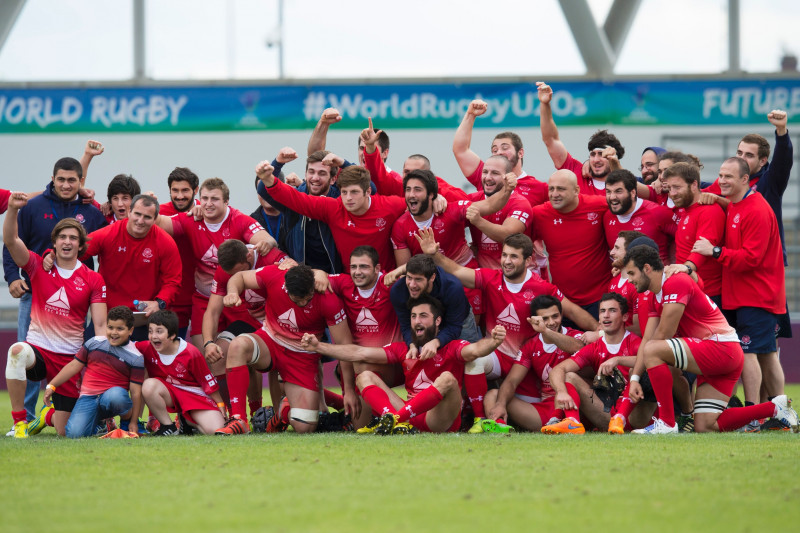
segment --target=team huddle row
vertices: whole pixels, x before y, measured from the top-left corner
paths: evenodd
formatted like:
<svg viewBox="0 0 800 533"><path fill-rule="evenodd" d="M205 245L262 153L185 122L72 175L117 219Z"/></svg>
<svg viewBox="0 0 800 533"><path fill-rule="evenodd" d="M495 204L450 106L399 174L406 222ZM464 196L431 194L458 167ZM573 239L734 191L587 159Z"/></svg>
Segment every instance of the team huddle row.
<svg viewBox="0 0 800 533"><path fill-rule="evenodd" d="M434 174L422 153L407 157L401 174L388 169L389 138L370 124L359 136L359 165L325 150L327 131L342 118L335 109L325 110L309 141L304 181L280 171L299 155L289 147L255 167L259 207L249 216L229 206L229 189L219 177L201 181L189 168L179 167L169 174L170 202L161 204L127 175L116 176L108 185L108 203L100 206L84 188L89 162L103 151L102 144L89 140L83 159L60 158L43 194L0 191L0 208L8 208L3 228L5 273L11 295L20 298L20 340L10 347L6 371L16 437L28 437L50 425L70 437L90 436L119 414L122 429L139 434L143 404L149 407L153 434L279 432L290 426L299 434L332 427L380 434L459 431L508 433L514 428L547 433L583 433L587 427L610 433L757 430L763 426L798 431L798 419L786 396L775 337L788 335L781 202L793 160L785 112L774 110L767 119L777 128L772 162L769 143L759 135L746 135L713 184L700 184L700 162L691 155L649 146L642 153L639 179L620 164L626 150L614 135L603 129L590 138L588 162L575 160L560 140L550 109L551 87L538 82L542 137L556 170L545 183L523 172L523 141L511 131L498 134L485 161L470 149L472 127L488 104L473 100L455 135L452 149L462 172L477 191L469 194ZM335 359L342 395L323 389L321 357ZM262 373L268 373L273 408L262 408ZM741 376L746 405L732 408L728 403ZM45 405L35 414L37 381L46 380ZM407 400L391 390L405 384Z"/></svg>

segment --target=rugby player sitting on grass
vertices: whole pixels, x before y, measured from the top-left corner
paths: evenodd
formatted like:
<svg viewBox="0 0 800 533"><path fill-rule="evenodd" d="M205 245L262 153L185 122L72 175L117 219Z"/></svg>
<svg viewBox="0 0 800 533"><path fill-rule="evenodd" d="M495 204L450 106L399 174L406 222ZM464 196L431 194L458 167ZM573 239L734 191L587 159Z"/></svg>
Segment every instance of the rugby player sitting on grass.
<svg viewBox="0 0 800 533"><path fill-rule="evenodd" d="M401 363L405 376L405 386L409 400L405 401L392 391L376 373L369 371L362 372L355 380L362 396L374 410L382 415L373 429L376 434L386 434L408 433L415 429L431 432L456 432L462 423L460 413L462 400L461 387L463 380L465 363L489 354L505 340L505 329L499 325L492 330L491 336L472 343L461 340L455 340L438 349L432 357L427 359L405 359L408 349L404 342L393 343L381 348L352 345L334 345L320 342L314 334L304 334L301 344L308 349L344 361L380 364ZM413 342L420 347L435 338L442 320L442 304L434 298L424 294L409 303Z"/></svg>
<svg viewBox="0 0 800 533"><path fill-rule="evenodd" d="M105 428L100 422L119 415L122 421L130 422L132 413L140 413L142 405L142 382L144 378L144 363L142 355L129 340L133 332L134 318L133 312L127 306L116 306L108 312L105 336L97 336L85 342L73 360L62 368L60 372L50 381L44 395L43 401L45 405L44 414L52 408L51 399L55 390L86 368L81 381L80 395L66 424L66 436L70 438L88 437L95 434L98 427ZM28 427L29 434L38 433L44 425L44 417L40 415ZM137 423L129 425L129 433L138 434Z"/></svg>

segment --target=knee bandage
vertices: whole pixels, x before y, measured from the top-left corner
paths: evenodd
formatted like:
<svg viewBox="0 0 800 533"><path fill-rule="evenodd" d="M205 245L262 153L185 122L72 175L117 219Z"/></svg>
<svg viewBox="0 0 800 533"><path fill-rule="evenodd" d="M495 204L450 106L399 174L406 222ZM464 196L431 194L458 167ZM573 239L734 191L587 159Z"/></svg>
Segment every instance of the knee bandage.
<svg viewBox="0 0 800 533"><path fill-rule="evenodd" d="M677 338L666 339L673 353L675 361L675 366L681 370L686 370L688 365L688 355L682 342Z"/></svg>
<svg viewBox="0 0 800 533"><path fill-rule="evenodd" d="M14 344L9 348L6 370L6 379L13 379L22 381L26 381L26 369L33 366L36 360L34 350L26 343L19 342ZM19 353L13 354L15 348L18 348Z"/></svg>
<svg viewBox="0 0 800 533"><path fill-rule="evenodd" d="M476 359L465 364L465 374L469 375L473 375L490 374L493 367L490 354Z"/></svg>
<svg viewBox="0 0 800 533"><path fill-rule="evenodd" d="M722 413L727 407L727 402L713 399L696 399L694 406L694 413Z"/></svg>
<svg viewBox="0 0 800 533"><path fill-rule="evenodd" d="M248 339L252 342L253 346L253 354L250 361L246 364L249 366L254 365L258 360L260 355L260 351L259 346L256 340L252 335L248 334L243 334L239 337L244 337Z"/></svg>
<svg viewBox="0 0 800 533"><path fill-rule="evenodd" d="M295 408L291 408L289 412L289 416L291 420L293 420L311 424L317 423L319 419L319 412L316 410L305 409Z"/></svg>
<svg viewBox="0 0 800 533"><path fill-rule="evenodd" d="M230 343L231 342L235 339L236 335L235 335L231 332L227 331L223 331L217 335L217 340L222 340L226 341Z"/></svg>

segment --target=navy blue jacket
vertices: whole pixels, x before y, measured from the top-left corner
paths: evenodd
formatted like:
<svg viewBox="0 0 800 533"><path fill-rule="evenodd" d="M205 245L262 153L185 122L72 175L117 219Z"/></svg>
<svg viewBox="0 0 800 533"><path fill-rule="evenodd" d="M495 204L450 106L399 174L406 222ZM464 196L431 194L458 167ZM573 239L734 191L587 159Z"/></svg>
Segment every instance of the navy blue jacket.
<svg viewBox="0 0 800 533"><path fill-rule="evenodd" d="M460 338L463 324L470 312L470 307L460 280L437 266L436 276L431 290L429 294L440 301L444 308L444 314L437 338L440 342L441 347L452 341ZM410 295L403 276L392 285L390 292L390 299L398 317L399 324L406 344L411 344L410 311L407 306Z"/></svg>
<svg viewBox="0 0 800 533"><path fill-rule="evenodd" d="M781 241L784 261L784 265L788 265L782 216L782 198L787 187L793 163L793 148L788 131L785 135L778 136L776 131L772 160L764 165L754 176L750 176L750 180L757 178L756 191L760 193L770 205L777 219Z"/></svg>
<svg viewBox="0 0 800 533"><path fill-rule="evenodd" d="M51 181L41 195L33 197L18 213L18 234L29 250L41 255L46 250L52 247L51 236L52 231L59 220L70 217L75 218L84 226L87 234L108 224L101 212L91 204L83 204L83 198L78 197L74 200L66 202L62 201L55 193ZM4 246L3 253L4 278L8 284L21 278L20 270L12 259L10 254ZM89 267L93 269L93 260L85 262ZM22 272L24 279L29 282L27 274Z"/></svg>

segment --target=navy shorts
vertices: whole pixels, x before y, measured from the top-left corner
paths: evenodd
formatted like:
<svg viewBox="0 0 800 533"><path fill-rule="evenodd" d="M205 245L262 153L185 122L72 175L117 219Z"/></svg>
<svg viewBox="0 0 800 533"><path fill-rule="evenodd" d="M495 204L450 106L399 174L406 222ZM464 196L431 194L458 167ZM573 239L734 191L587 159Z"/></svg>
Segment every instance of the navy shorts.
<svg viewBox="0 0 800 533"><path fill-rule="evenodd" d="M777 350L776 335L778 328L778 316L764 309L752 307L743 307L727 313L728 317L735 318L735 323L732 324L736 329L743 352L761 354L774 352Z"/></svg>

